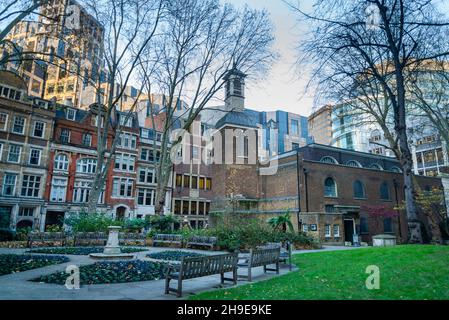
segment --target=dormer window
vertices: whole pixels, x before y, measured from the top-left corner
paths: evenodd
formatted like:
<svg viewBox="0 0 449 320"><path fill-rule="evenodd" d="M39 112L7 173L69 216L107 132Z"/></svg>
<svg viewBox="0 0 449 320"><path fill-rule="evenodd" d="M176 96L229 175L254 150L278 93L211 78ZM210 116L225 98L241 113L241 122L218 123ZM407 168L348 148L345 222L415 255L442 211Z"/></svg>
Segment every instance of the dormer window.
<svg viewBox="0 0 449 320"><path fill-rule="evenodd" d="M68 120L75 121L76 115L76 110L74 109L68 108L66 111L66 119Z"/></svg>

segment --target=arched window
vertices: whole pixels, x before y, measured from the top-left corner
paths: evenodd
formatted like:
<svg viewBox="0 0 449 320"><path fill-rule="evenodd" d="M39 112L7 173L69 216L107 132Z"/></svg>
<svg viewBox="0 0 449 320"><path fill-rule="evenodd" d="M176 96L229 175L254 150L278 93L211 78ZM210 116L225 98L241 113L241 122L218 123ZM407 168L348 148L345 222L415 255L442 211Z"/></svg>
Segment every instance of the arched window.
<svg viewBox="0 0 449 320"><path fill-rule="evenodd" d="M402 173L402 171L399 167L395 166L393 166L390 170L391 172Z"/></svg>
<svg viewBox="0 0 449 320"><path fill-rule="evenodd" d="M347 162L346 165L351 167L362 168L362 166L358 161L354 160L351 160Z"/></svg>
<svg viewBox="0 0 449 320"><path fill-rule="evenodd" d="M383 170L382 166L376 163L373 164L369 167L372 169L379 170Z"/></svg>
<svg viewBox="0 0 449 320"><path fill-rule="evenodd" d="M335 158L328 156L323 157L320 161L320 162L330 164L338 164L338 162Z"/></svg>
<svg viewBox="0 0 449 320"><path fill-rule="evenodd" d="M362 199L366 198L364 185L363 184L361 181L358 180L353 183L353 188L354 198Z"/></svg>
<svg viewBox="0 0 449 320"><path fill-rule="evenodd" d="M63 154L59 154L55 156L54 163L54 170L63 171L67 171L68 169L68 165L69 163L67 155Z"/></svg>
<svg viewBox="0 0 449 320"><path fill-rule="evenodd" d="M325 188L325 193L324 191L325 197L337 197L337 187L335 182L334 179L329 177L329 178L326 179L324 184Z"/></svg>
<svg viewBox="0 0 449 320"><path fill-rule="evenodd" d="M386 182L385 182L381 184L380 189L380 198L383 200L389 200L391 199L390 192L390 188L388 183Z"/></svg>
<svg viewBox="0 0 449 320"><path fill-rule="evenodd" d="M97 160L93 158L82 158L77 161L77 172L80 173L85 173L92 174L96 172Z"/></svg>

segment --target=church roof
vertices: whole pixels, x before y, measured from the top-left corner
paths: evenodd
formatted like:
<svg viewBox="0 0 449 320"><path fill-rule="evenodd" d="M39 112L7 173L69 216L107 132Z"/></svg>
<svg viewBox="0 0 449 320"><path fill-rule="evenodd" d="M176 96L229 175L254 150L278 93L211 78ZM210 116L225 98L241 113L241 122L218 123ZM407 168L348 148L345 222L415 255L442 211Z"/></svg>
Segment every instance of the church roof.
<svg viewBox="0 0 449 320"><path fill-rule="evenodd" d="M226 125L233 125L253 128L257 128L257 126L260 122L260 112L253 110L248 109L244 109L244 111L242 112L235 111L229 112L219 120L216 124L216 128L220 128Z"/></svg>

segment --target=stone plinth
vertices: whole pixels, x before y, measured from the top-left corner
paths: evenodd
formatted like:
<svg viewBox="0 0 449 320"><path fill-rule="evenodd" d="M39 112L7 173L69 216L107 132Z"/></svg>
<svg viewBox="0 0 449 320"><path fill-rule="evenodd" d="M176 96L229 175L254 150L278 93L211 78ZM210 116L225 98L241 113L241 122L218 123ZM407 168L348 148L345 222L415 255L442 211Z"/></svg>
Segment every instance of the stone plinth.
<svg viewBox="0 0 449 320"><path fill-rule="evenodd" d="M395 246L396 244L396 237L391 235L380 234L382 235L377 235L373 237L373 246L376 247L380 247Z"/></svg>
<svg viewBox="0 0 449 320"><path fill-rule="evenodd" d="M103 253L90 254L90 257L95 259L110 260L114 260L133 259L135 254L122 254L119 244L119 232L122 228L118 226L108 226L109 231L107 243L104 249Z"/></svg>

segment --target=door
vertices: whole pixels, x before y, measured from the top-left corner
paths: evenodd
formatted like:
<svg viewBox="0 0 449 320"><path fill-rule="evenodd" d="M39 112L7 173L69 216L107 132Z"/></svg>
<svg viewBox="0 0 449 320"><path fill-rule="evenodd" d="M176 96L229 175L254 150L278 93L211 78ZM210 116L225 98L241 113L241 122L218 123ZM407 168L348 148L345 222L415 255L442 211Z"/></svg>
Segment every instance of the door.
<svg viewBox="0 0 449 320"><path fill-rule="evenodd" d="M345 242L350 242L353 244L354 226L354 221L352 220L344 220L344 228Z"/></svg>
<svg viewBox="0 0 449 320"><path fill-rule="evenodd" d="M118 207L116 210L116 220L119 221L123 221L125 219L126 209L125 207Z"/></svg>
<svg viewBox="0 0 449 320"><path fill-rule="evenodd" d="M63 227L65 213L63 212L51 211L47 211L46 216L45 224L45 228L47 231L47 227L50 226L56 226Z"/></svg>

